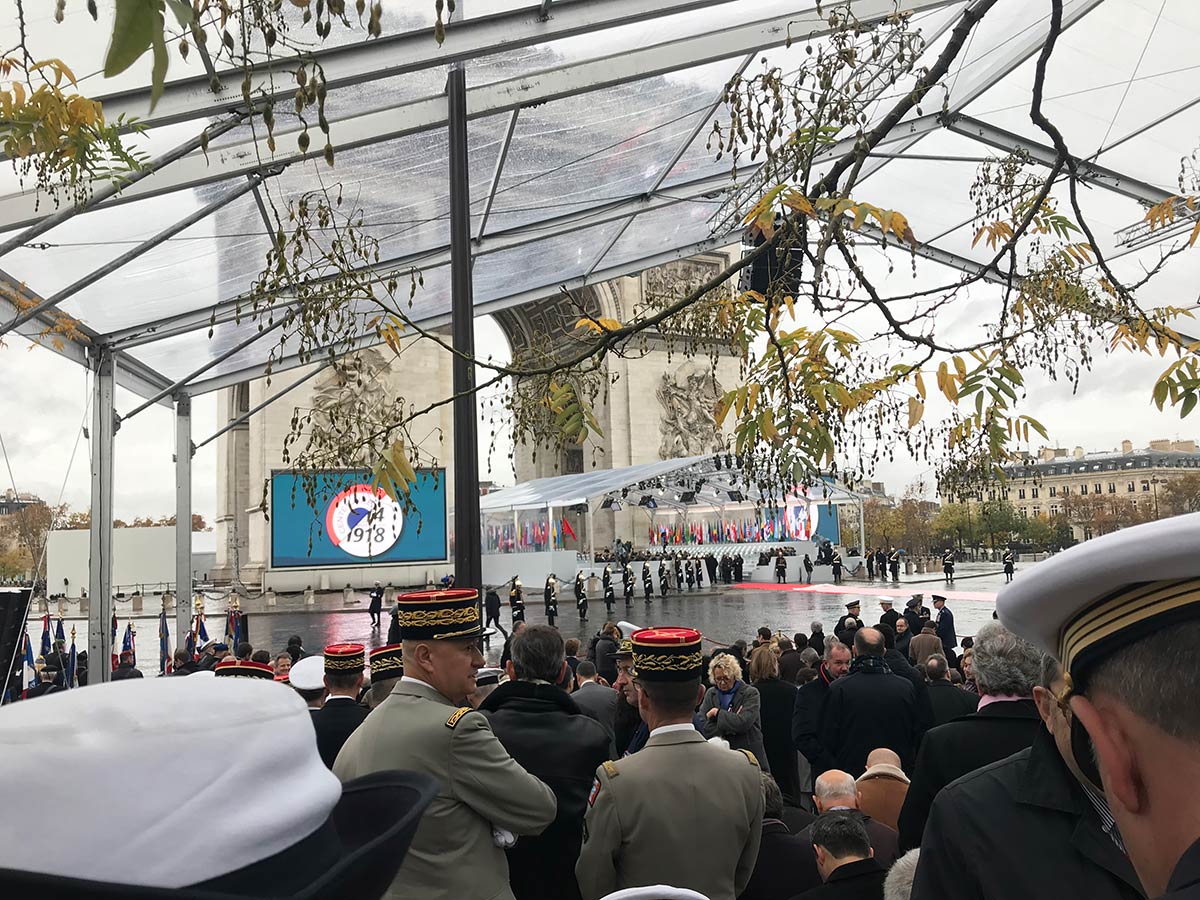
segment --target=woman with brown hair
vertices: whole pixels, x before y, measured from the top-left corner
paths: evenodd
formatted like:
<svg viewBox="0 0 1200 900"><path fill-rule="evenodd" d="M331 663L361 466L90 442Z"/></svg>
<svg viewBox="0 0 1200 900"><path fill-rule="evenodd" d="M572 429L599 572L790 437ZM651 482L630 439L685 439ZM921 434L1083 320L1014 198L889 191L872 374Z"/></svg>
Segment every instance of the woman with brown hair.
<svg viewBox="0 0 1200 900"><path fill-rule="evenodd" d="M769 646L759 648L751 654L749 668L750 679L760 698L760 717L762 741L770 770L790 806L799 805L802 793L799 776L797 753L791 738L791 722L796 700L797 686L780 678L779 659Z"/></svg>

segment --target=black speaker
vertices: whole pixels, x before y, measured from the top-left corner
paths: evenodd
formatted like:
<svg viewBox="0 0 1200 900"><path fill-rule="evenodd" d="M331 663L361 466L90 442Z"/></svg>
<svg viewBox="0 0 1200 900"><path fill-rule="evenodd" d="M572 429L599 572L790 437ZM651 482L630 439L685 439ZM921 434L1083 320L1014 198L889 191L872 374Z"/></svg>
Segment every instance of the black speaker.
<svg viewBox="0 0 1200 900"><path fill-rule="evenodd" d="M6 689L11 697L18 698L24 689L21 677L21 644L32 595L32 588L0 587L0 671L6 676L0 688L0 700Z"/></svg>

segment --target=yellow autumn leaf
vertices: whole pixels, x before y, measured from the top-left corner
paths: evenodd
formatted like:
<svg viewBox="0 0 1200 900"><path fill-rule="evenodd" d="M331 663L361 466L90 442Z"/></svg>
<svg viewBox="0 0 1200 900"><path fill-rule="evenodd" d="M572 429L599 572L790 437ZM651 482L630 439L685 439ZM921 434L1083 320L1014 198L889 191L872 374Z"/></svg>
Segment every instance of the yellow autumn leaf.
<svg viewBox="0 0 1200 900"><path fill-rule="evenodd" d="M923 416L924 410L924 404L916 397L910 397L908 401L908 427L913 428L918 424Z"/></svg>

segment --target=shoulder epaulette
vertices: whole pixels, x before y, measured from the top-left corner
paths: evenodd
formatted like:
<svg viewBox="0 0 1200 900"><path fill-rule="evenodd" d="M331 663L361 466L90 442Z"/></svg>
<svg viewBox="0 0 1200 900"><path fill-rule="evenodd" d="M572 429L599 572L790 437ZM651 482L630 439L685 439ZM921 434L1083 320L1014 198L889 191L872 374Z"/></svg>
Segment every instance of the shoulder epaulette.
<svg viewBox="0 0 1200 900"><path fill-rule="evenodd" d="M740 752L746 756L750 763L756 767L756 768L760 766L754 754L750 751L746 749L742 749L738 752Z"/></svg>
<svg viewBox="0 0 1200 900"><path fill-rule="evenodd" d="M620 774L614 761L605 761L603 764L603 768L610 779L616 777Z"/></svg>
<svg viewBox="0 0 1200 900"><path fill-rule="evenodd" d="M471 707L459 707L445 722L446 727L454 729L463 716L472 711L473 711Z"/></svg>

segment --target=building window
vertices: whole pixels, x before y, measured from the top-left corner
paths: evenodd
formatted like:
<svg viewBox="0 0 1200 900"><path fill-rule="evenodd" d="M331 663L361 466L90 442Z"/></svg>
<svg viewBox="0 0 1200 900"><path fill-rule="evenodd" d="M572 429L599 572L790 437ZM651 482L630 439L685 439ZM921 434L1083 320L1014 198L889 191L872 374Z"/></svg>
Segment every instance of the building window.
<svg viewBox="0 0 1200 900"><path fill-rule="evenodd" d="M1049 489L1049 497L1057 497L1057 487L1052 485Z"/></svg>
<svg viewBox="0 0 1200 900"><path fill-rule="evenodd" d="M1087 495L1088 491L1088 487L1086 483L1080 485L1080 495ZM1064 488L1064 495L1066 495L1069 489Z"/></svg>
<svg viewBox="0 0 1200 900"><path fill-rule="evenodd" d="M1026 498L1026 493L1025 489L1018 489L1018 499L1022 499L1022 500Z"/></svg>
<svg viewBox="0 0 1200 900"><path fill-rule="evenodd" d="M1135 482L1131 481L1127 483L1127 492L1135 492Z"/></svg>
<svg viewBox="0 0 1200 900"><path fill-rule="evenodd" d="M1021 507L1019 510L1020 515L1023 519L1028 517L1028 509L1025 507Z"/></svg>
<svg viewBox="0 0 1200 900"><path fill-rule="evenodd" d="M1116 484L1111 482L1108 485L1108 493L1112 494L1116 492Z"/></svg>
<svg viewBox="0 0 1200 900"><path fill-rule="evenodd" d="M1094 489L1093 494L1102 494L1102 484L1097 483L1093 485Z"/></svg>
<svg viewBox="0 0 1200 900"><path fill-rule="evenodd" d="M1038 499L1039 495L1039 488L1031 488L1031 499Z"/></svg>
<svg viewBox="0 0 1200 900"><path fill-rule="evenodd" d="M584 470L583 448L569 448L565 448L562 464L562 474L581 474Z"/></svg>
<svg viewBox="0 0 1200 900"><path fill-rule="evenodd" d="M1052 504L1050 507L1050 516L1057 516L1059 513L1059 506L1056 504Z"/></svg>
<svg viewBox="0 0 1200 900"><path fill-rule="evenodd" d="M1141 492L1150 492L1150 484L1148 480L1141 480Z"/></svg>

